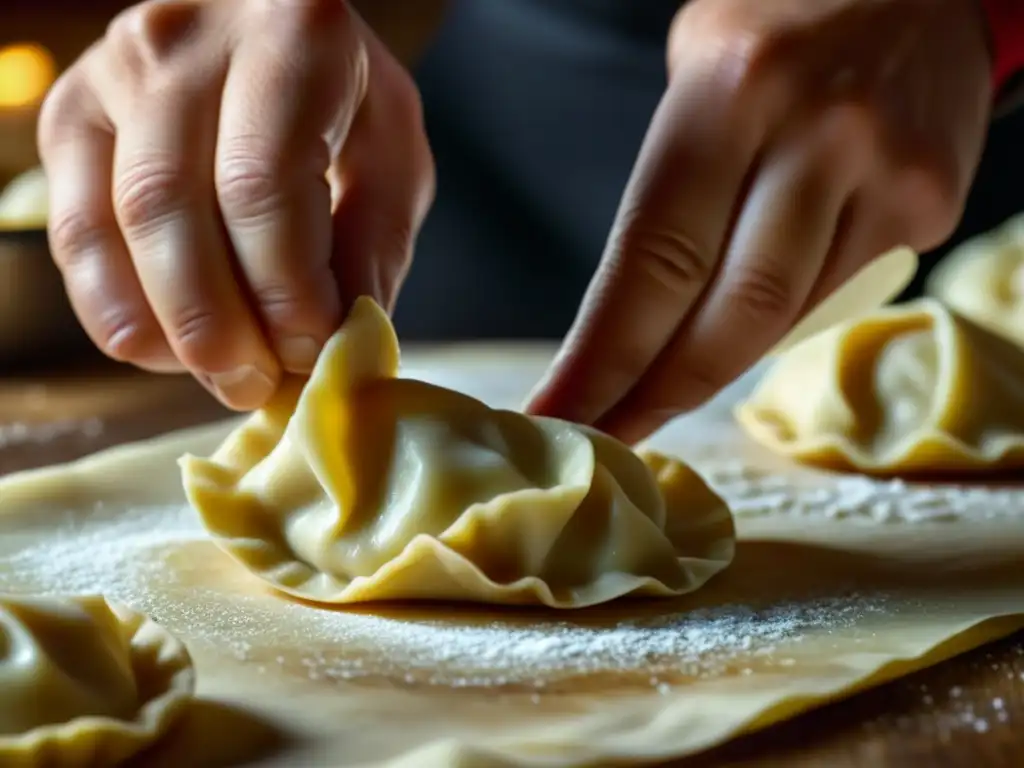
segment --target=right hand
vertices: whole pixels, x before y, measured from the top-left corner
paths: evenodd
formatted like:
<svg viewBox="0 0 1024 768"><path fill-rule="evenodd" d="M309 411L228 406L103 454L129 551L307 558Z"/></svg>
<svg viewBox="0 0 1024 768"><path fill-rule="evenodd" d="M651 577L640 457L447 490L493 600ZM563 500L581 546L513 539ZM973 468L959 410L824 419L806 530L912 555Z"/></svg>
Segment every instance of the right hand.
<svg viewBox="0 0 1024 768"><path fill-rule="evenodd" d="M338 328L346 302L367 293L389 308L408 268L413 242L434 194L434 170L415 86L403 68L343 0L149 0L124 12L52 89L42 109L39 132L40 153L50 184L49 241L76 313L90 337L108 356L154 371L188 370L227 406L246 411L266 404L284 372L308 373L325 341Z"/></svg>

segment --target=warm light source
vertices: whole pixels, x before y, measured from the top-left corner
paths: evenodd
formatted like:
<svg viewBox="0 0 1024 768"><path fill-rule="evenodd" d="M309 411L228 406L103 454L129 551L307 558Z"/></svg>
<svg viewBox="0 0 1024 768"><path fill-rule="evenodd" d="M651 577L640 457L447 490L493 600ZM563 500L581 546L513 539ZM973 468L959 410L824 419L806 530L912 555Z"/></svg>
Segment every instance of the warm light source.
<svg viewBox="0 0 1024 768"><path fill-rule="evenodd" d="M0 47L0 108L28 106L39 103L57 76L56 65L51 54L44 48L34 43L20 43Z"/></svg>

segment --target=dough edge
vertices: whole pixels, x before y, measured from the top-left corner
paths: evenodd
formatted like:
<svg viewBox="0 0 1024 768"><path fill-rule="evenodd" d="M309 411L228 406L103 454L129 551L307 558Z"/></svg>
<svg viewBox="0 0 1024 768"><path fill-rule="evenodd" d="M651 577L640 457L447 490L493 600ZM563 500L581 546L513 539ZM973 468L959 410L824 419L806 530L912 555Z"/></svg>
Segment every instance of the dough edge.
<svg viewBox="0 0 1024 768"><path fill-rule="evenodd" d="M344 580L297 559L285 542L248 538L204 525L219 548L254 576L273 588L298 599L335 606L369 602L418 600L470 602L480 604L529 606L537 604L558 609L580 609L607 603L627 595L673 598L696 590L730 566L735 552L735 524L729 507L691 467L682 461L651 451L637 453L669 507L666 489L678 489L684 484L695 486L694 498L704 497L710 502L686 519L686 530L692 530L697 543L693 550L675 554L684 582L676 589L653 577L612 572L569 593L569 599L560 599L544 579L531 575L506 583L495 582L478 565L443 542L446 536L461 536L482 520L500 515L504 506L525 504L530 495L539 497L551 491L524 489L469 508L436 538L423 533L412 538L397 555L370 575ZM231 453L247 440L248 429L262 429L266 423L257 417L239 427L209 460L186 455L180 462L190 503L198 511L203 503L216 503L216 495L229 494L246 470L238 468L231 470L217 463L221 452ZM557 492L584 499L587 488L564 487ZM428 594L418 594L418 584L429 583ZM202 503L197 497L208 494L210 499ZM663 528L660 534L676 545ZM663 479L666 468L675 477ZM265 434L255 441L266 442Z"/></svg>
<svg viewBox="0 0 1024 768"><path fill-rule="evenodd" d="M62 723L42 726L14 737L0 737L0 763L7 768L33 768L56 764L69 768L80 766L92 768L117 765L154 745L172 728L194 696L196 677L192 659L184 643L149 617L122 604L96 595L68 595L55 598L73 602L91 598L101 598L130 636L131 664L137 679L141 668L160 684L158 694L141 703L133 720L121 721L106 717L86 716Z"/></svg>

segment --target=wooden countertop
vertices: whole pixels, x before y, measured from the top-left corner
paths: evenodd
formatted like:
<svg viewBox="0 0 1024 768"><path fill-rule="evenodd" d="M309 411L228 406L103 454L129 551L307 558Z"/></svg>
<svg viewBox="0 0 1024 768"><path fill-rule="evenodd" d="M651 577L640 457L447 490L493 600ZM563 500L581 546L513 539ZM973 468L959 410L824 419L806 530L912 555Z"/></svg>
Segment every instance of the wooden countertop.
<svg viewBox="0 0 1024 768"><path fill-rule="evenodd" d="M673 763L674 768L706 768L722 766L828 766L832 768L903 768L907 766L998 768L1020 766L1024 752L1024 635L1013 637L731 743L709 753ZM0 378L0 474L67 460L113 445L220 418L228 413L188 377L153 377L97 361L84 361L77 373L23 375Z"/></svg>

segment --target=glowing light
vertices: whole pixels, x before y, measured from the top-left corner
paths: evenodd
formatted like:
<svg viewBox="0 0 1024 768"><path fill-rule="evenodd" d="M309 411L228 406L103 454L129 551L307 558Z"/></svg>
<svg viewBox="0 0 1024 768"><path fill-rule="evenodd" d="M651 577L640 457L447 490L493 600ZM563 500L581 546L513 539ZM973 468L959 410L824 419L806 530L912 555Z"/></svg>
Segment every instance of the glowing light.
<svg viewBox="0 0 1024 768"><path fill-rule="evenodd" d="M39 103L57 76L56 65L50 53L44 48L36 44L28 43L19 43L0 48L0 107L10 108L33 105Z"/></svg>

